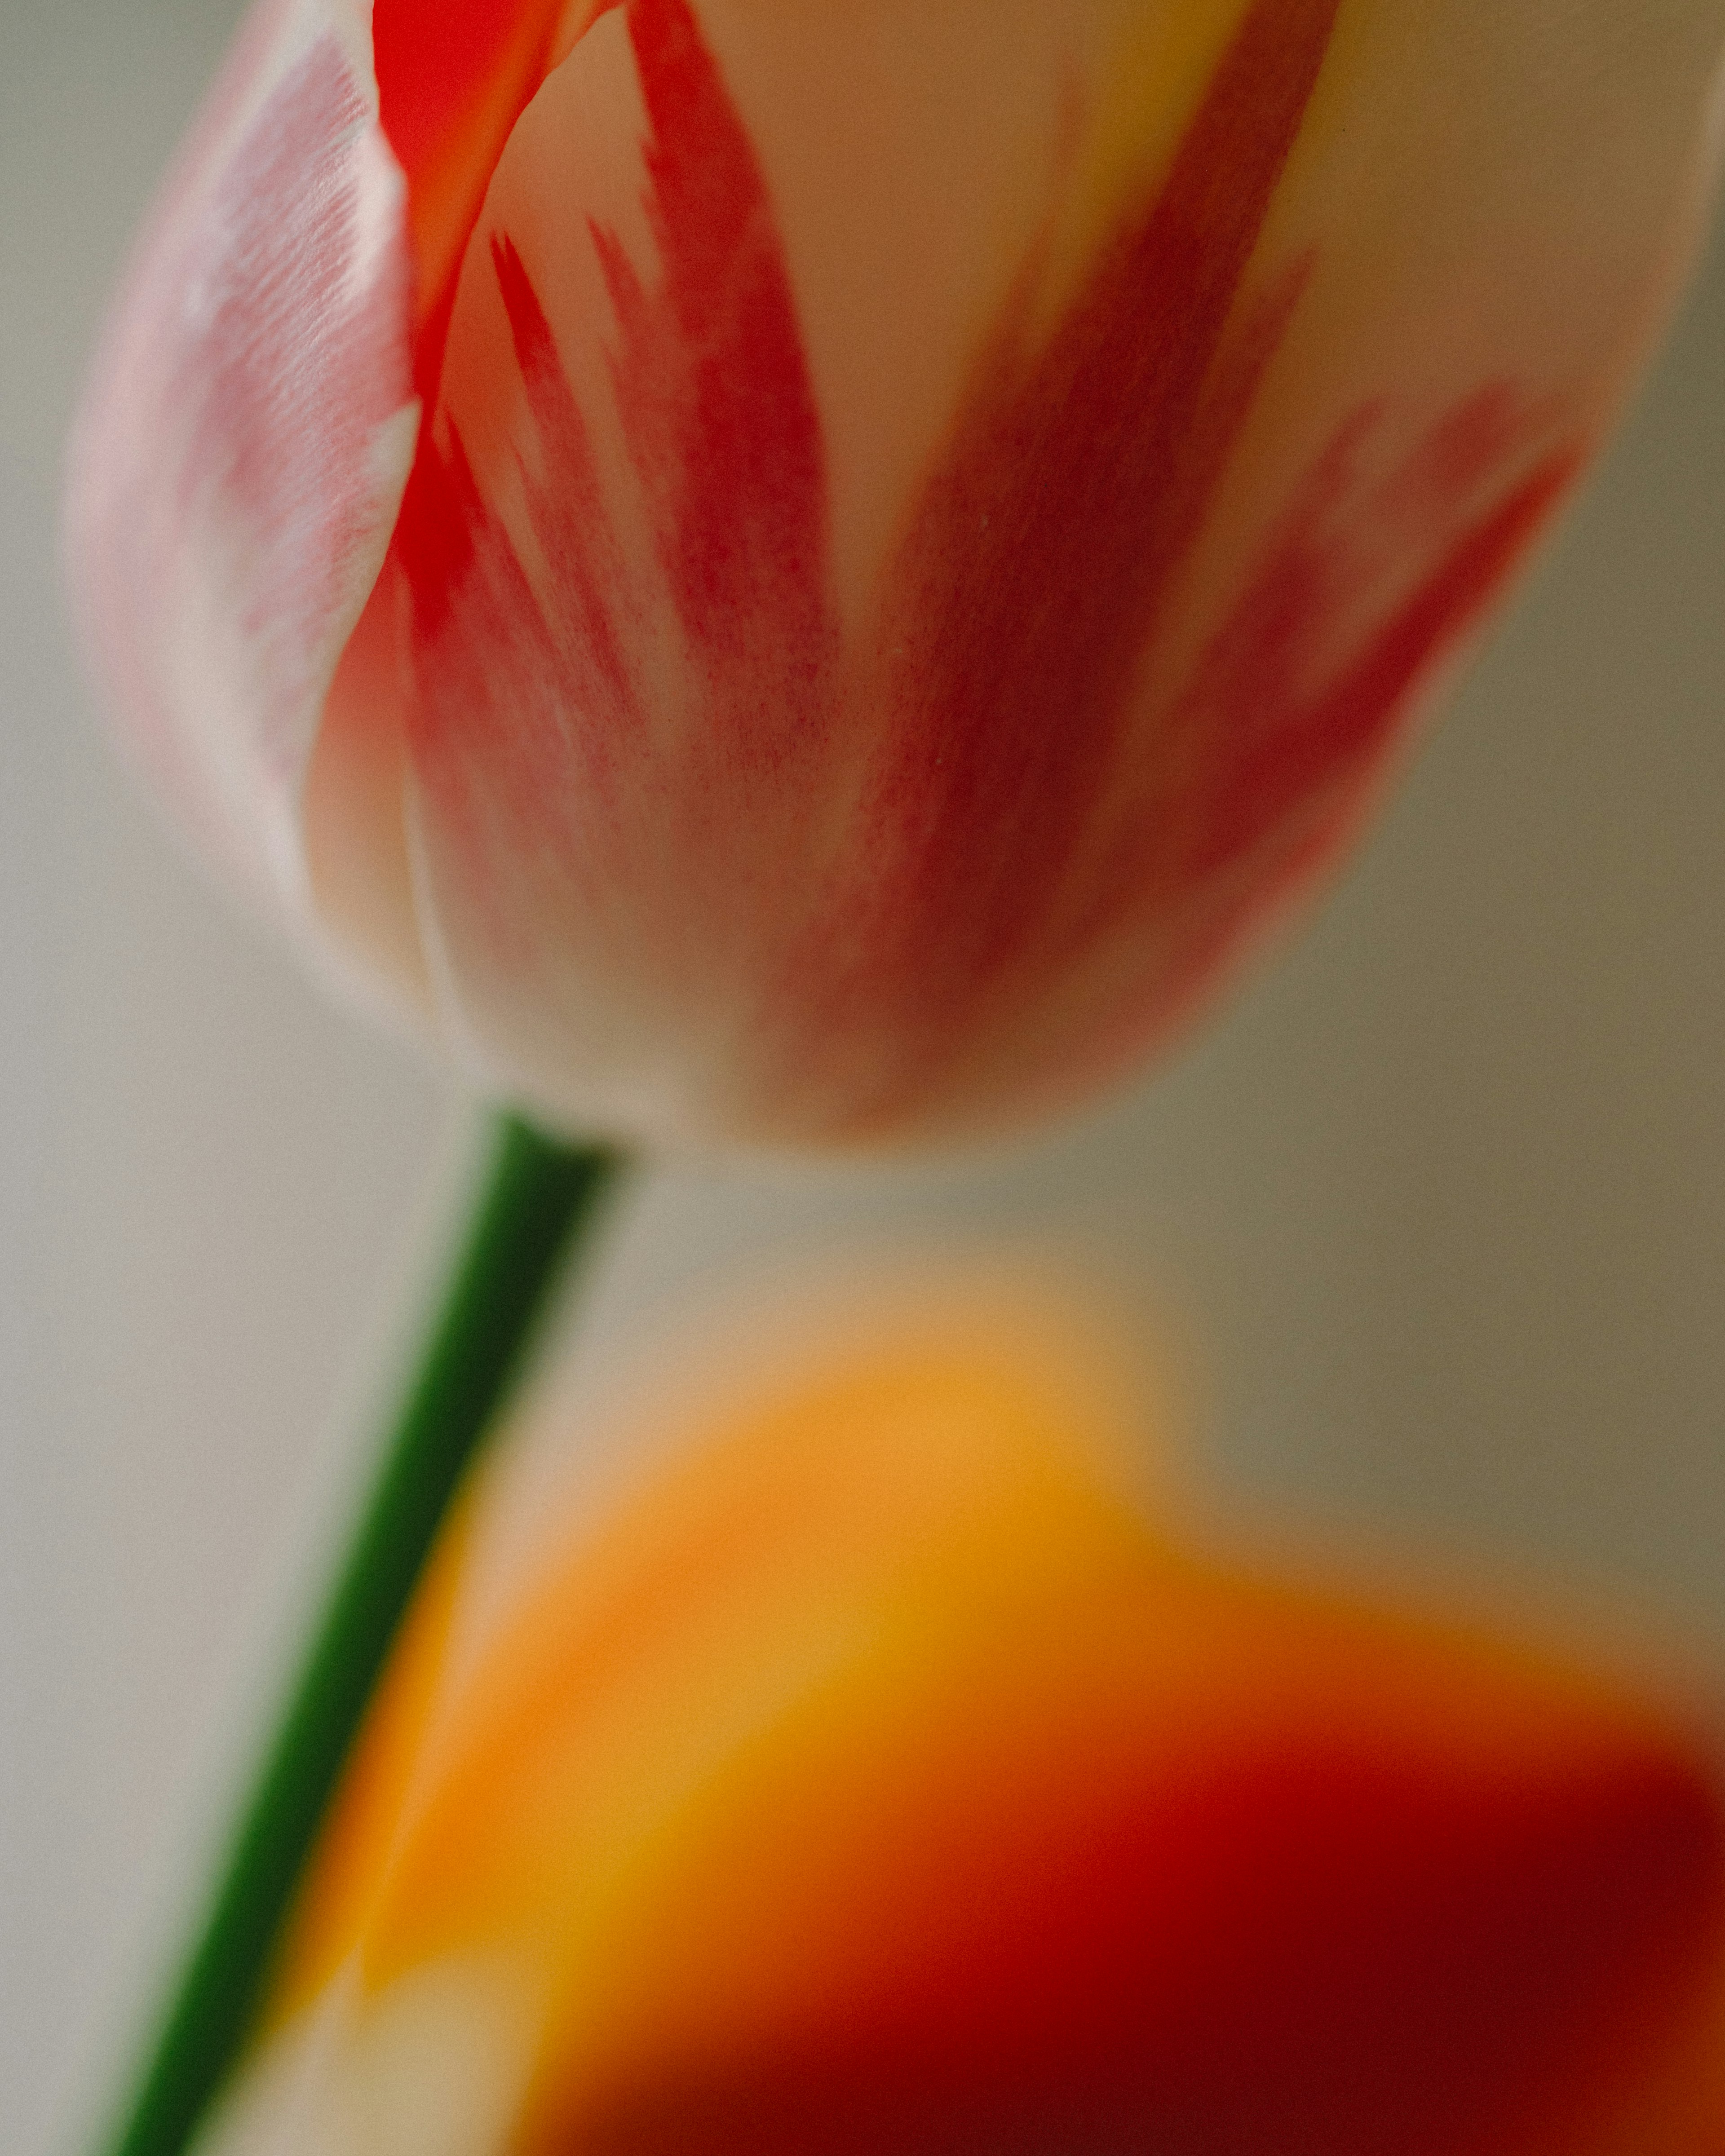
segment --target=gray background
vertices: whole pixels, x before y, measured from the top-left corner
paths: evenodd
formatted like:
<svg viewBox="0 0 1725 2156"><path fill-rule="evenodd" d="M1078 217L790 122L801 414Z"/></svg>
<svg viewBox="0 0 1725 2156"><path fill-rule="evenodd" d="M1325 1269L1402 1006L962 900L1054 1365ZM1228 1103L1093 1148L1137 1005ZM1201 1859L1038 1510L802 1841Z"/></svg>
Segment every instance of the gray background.
<svg viewBox="0 0 1725 2156"><path fill-rule="evenodd" d="M983 1237L1101 1271L1147 1327L1179 1337L1204 1408L1194 1442L1209 1486L1261 1512L1290 1505L1325 1533L1420 1549L1465 1572L1504 1568L1647 1609L1717 1652L1725 1645L1725 1106L1720 1100L1725 669L1725 258L1715 260L1621 445L1359 861L1300 946L1168 1073L1091 1121L1011 1158L911 1173L662 1177L631 1217L588 1330L590 1357L682 1327L726 1281L835 1243L873 1250ZM59 444L80 366L128 234L229 28L229 0L0 0L0 2117L19 2156L33 2156L85 2106L261 1703L307 1567L354 1471L360 1412L450 1163L461 1112L432 1074L331 1009L187 868L111 762L67 649L52 549Z"/></svg>

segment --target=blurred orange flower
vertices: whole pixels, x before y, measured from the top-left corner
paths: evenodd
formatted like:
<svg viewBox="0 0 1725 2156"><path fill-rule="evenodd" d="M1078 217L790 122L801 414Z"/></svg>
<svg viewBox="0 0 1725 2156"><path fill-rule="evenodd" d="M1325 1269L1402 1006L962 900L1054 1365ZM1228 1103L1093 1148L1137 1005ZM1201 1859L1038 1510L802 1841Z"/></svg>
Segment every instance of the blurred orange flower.
<svg viewBox="0 0 1725 2156"><path fill-rule="evenodd" d="M1394 746L1600 441L1692 251L1715 138L1710 119L1725 20L1711 0L261 0L146 237L92 383L74 462L70 544L82 612L130 740L187 821L314 942L440 1037L476 1075L557 1122L629 1135L825 1142L990 1127L1059 1105L1119 1074L1163 1040L1353 832Z"/></svg>
<svg viewBox="0 0 1725 2156"><path fill-rule="evenodd" d="M448 1545L381 1698L303 1901L265 2030L205 2147L306 2156L1102 2156L1133 2149L1183 2156L1704 2156L1725 2147L1725 1825L1715 1760L1681 1716L1541 1654L1190 1553L1156 1529L1130 1492L1102 1391L1040 1343L929 1346L924 1335L746 1412L478 1620L473 1533Z"/></svg>

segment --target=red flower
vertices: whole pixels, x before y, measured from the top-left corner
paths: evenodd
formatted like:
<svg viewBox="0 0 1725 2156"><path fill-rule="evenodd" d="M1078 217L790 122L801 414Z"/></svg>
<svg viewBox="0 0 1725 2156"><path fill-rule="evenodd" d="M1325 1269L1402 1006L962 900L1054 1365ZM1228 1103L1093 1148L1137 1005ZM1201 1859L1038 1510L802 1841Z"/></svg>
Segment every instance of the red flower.
<svg viewBox="0 0 1725 2156"><path fill-rule="evenodd" d="M311 1881L264 2037L206 2148L214 2156L1710 2156L1725 2140L1725 1821L1716 1763L1677 1717L1546 1656L1177 1548L1098 1464L1083 1384L1019 1327L1012 1346L904 1344L744 1414L597 1532L562 1537L536 1570L484 1532L447 1552L379 1703Z"/></svg>
<svg viewBox="0 0 1725 2156"><path fill-rule="evenodd" d="M1369 0L265 0L222 82L147 238L97 372L74 459L72 544L85 614L132 742L200 831L359 976L390 987L488 1081L559 1119L646 1133L824 1142L996 1124L1100 1084L1159 1040L1349 832L1393 744L1594 447L1693 238L1722 23L1718 0L1439 0L1418 8Z"/></svg>

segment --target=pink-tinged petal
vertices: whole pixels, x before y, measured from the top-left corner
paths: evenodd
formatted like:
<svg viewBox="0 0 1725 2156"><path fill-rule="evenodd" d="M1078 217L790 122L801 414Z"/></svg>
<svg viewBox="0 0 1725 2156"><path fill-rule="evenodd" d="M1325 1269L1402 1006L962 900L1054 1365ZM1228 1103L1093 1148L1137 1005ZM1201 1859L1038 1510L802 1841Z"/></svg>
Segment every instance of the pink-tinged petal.
<svg viewBox="0 0 1725 2156"><path fill-rule="evenodd" d="M418 419L411 389L409 287L402 178L378 126L367 13L357 0L272 0L249 23L156 213L104 341L74 444L68 528L73 580L91 647L133 749L203 837L249 880L297 904L304 893L298 793L333 674L382 563L410 463Z"/></svg>

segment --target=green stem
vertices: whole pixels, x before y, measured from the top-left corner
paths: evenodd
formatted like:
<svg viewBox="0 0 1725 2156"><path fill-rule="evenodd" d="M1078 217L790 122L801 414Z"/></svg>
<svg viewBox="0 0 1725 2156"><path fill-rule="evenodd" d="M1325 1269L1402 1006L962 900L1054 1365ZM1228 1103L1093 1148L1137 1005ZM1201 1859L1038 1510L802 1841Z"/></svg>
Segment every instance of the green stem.
<svg viewBox="0 0 1725 2156"><path fill-rule="evenodd" d="M282 1720L239 1823L212 1907L182 1971L169 2012L123 2123L105 2145L111 2156L181 2156L235 2060L258 2007L285 1914L400 1621L451 1500L521 1363L524 1344L572 1243L592 1224L621 1163L609 1151L562 1149L514 1119L501 1119L475 1214L365 1507Z"/></svg>

